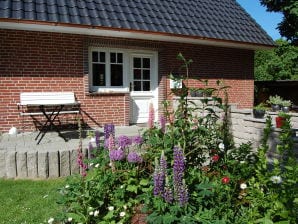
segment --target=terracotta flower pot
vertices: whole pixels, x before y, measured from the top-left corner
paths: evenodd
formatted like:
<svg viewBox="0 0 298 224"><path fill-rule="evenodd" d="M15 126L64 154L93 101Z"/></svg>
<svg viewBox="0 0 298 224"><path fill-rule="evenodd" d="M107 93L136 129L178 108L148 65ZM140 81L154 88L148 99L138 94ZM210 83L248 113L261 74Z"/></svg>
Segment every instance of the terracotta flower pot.
<svg viewBox="0 0 298 224"><path fill-rule="evenodd" d="M275 119L276 121L276 128L281 128L284 122L285 118L277 116Z"/></svg>

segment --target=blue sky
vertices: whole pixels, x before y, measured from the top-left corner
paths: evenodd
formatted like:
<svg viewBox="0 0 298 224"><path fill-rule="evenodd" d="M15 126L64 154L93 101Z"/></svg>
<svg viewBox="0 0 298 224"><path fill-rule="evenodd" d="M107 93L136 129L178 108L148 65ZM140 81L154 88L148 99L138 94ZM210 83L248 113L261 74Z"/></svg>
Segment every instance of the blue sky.
<svg viewBox="0 0 298 224"><path fill-rule="evenodd" d="M255 19L258 24L260 24L263 29L271 36L273 40L279 39L280 35L277 29L276 28L278 23L281 22L282 18L282 14L281 13L277 13L267 12L265 7L261 5L259 0L237 0L238 3Z"/></svg>

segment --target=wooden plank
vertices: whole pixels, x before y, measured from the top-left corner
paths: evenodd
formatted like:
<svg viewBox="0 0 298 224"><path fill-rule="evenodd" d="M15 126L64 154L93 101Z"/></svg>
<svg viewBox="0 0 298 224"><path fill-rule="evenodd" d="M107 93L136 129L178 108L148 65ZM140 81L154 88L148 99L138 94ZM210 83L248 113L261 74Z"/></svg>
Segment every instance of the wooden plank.
<svg viewBox="0 0 298 224"><path fill-rule="evenodd" d="M25 92L20 94L20 105L32 105L30 106L39 105L66 105L77 104L79 103L75 100L75 96L73 92Z"/></svg>

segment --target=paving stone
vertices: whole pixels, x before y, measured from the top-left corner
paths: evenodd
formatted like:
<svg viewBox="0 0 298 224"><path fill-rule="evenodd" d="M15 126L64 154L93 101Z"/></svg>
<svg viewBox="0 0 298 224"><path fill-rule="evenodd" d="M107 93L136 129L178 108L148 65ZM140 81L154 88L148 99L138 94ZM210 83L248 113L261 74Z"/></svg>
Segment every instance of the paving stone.
<svg viewBox="0 0 298 224"><path fill-rule="evenodd" d="M60 176L62 177L69 176L71 174L70 171L70 152L67 150L61 150L59 151L60 161Z"/></svg>
<svg viewBox="0 0 298 224"><path fill-rule="evenodd" d="M29 178L37 178L38 176L38 162L37 151L31 151L27 152L27 173Z"/></svg>
<svg viewBox="0 0 298 224"><path fill-rule="evenodd" d="M16 155L17 172L17 176L20 178L26 178L27 176L27 152L18 151Z"/></svg>
<svg viewBox="0 0 298 224"><path fill-rule="evenodd" d="M6 159L5 157L6 163L6 174L7 178L15 178L17 176L16 159L16 152L14 151L8 151L6 155Z"/></svg>
<svg viewBox="0 0 298 224"><path fill-rule="evenodd" d="M77 159L78 153L77 149L73 149L75 150L70 151L70 164L71 174L78 174L79 172L79 166L77 162Z"/></svg>
<svg viewBox="0 0 298 224"><path fill-rule="evenodd" d="M37 161L38 159L38 177L41 178L47 178L49 174L49 170L48 157L48 152L42 151L40 152L38 152Z"/></svg>
<svg viewBox="0 0 298 224"><path fill-rule="evenodd" d="M6 177L6 159L5 161L6 157L6 151L2 150L0 150L0 178Z"/></svg>
<svg viewBox="0 0 298 224"><path fill-rule="evenodd" d="M54 178L59 177L60 174L59 169L59 152L57 151L52 151L48 153L49 167L49 178Z"/></svg>

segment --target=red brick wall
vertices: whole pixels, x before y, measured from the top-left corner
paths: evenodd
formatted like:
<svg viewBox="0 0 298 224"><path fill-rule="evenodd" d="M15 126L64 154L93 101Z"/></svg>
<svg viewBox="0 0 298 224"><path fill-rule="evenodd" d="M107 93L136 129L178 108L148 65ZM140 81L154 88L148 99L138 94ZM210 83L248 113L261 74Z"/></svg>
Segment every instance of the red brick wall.
<svg viewBox="0 0 298 224"><path fill-rule="evenodd" d="M239 107L251 107L253 103L253 51L172 43L168 44L160 42L108 38L100 38L80 35L24 31L6 30L0 30L0 131L7 131L13 126L20 128L26 123L26 130L34 129L31 117L19 117L18 105L20 92L41 91L70 91L75 92L77 98L82 104L82 114L84 122L93 127L112 122L117 125L128 125L130 114L129 94L112 94L108 95L90 94L88 87L88 46L95 46L154 50L159 52L159 102L161 103L169 92L169 83L167 76L170 71L179 71L179 63L176 59L178 52L182 52L186 58L192 58L194 62L191 66L190 75L202 78L209 78L214 85L216 79L224 79L226 84L233 87L229 90L229 98L231 103L238 103ZM192 80L189 85L196 86L200 85Z"/></svg>

